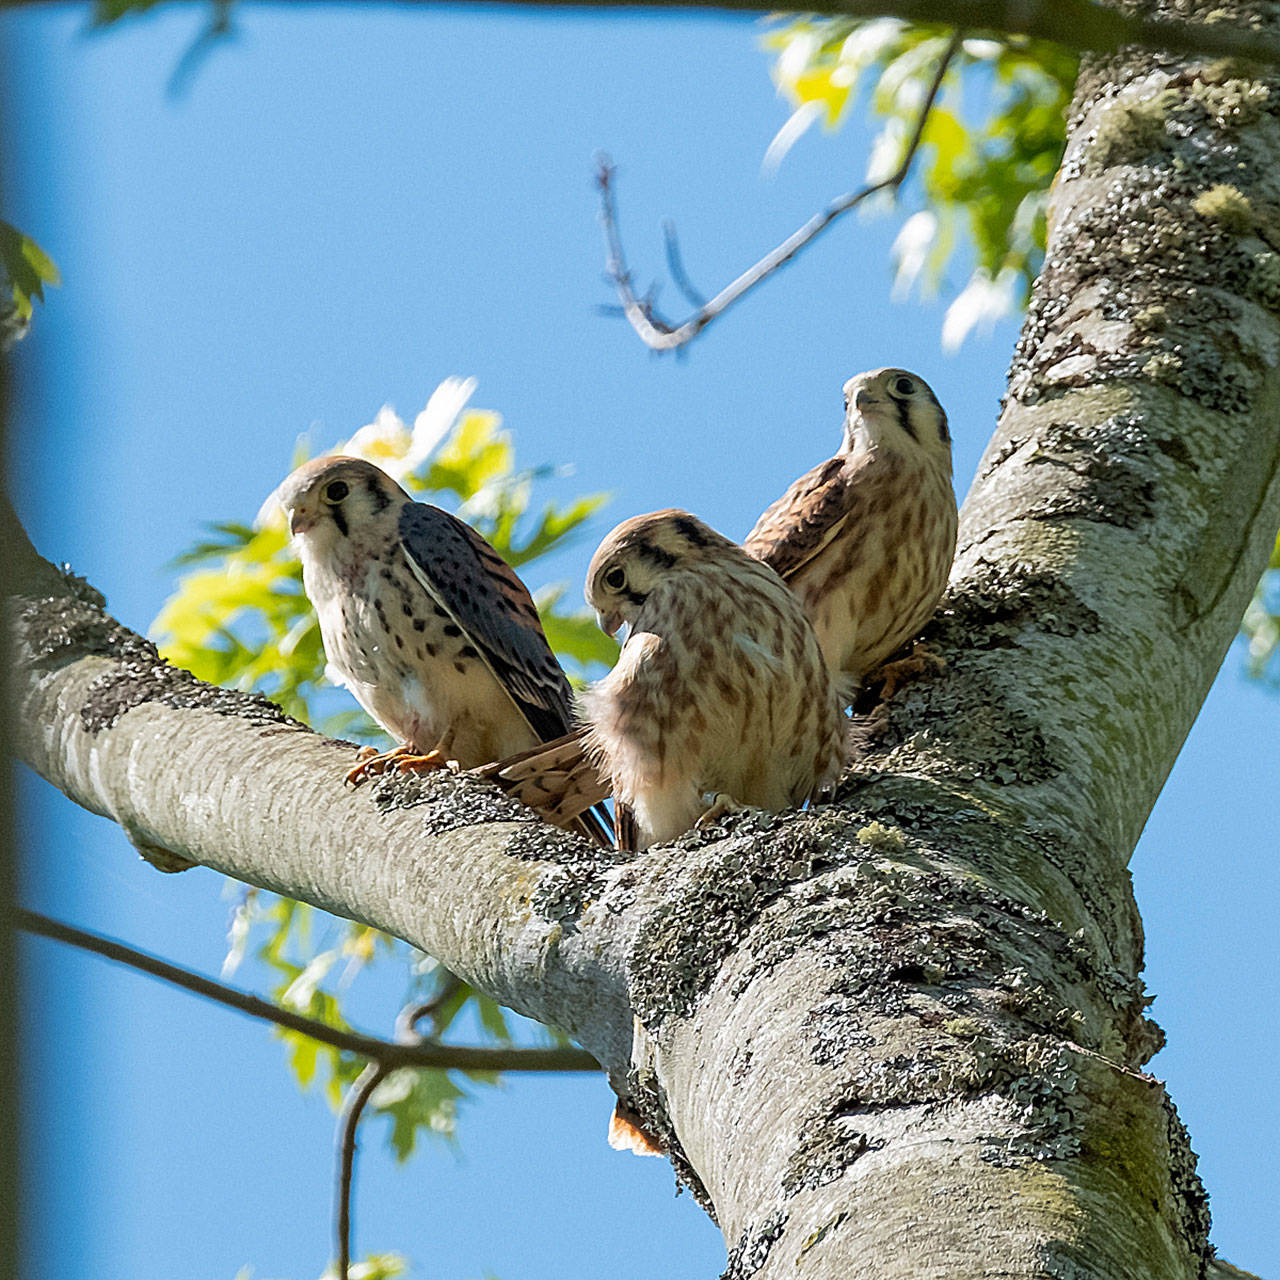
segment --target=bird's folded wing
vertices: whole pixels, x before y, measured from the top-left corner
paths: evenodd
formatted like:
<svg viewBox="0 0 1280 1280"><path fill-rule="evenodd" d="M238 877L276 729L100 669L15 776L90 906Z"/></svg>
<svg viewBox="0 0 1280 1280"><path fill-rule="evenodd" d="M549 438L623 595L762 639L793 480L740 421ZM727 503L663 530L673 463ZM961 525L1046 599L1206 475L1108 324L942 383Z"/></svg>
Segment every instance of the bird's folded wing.
<svg viewBox="0 0 1280 1280"><path fill-rule="evenodd" d="M546 741L567 733L572 722L572 692L567 679L547 641L535 605L527 589L501 556L465 523L441 509L425 504L406 504L400 519L399 533L406 560L416 579L467 637L539 737Z"/></svg>
<svg viewBox="0 0 1280 1280"><path fill-rule="evenodd" d="M783 495L763 513L742 544L747 553L769 566L786 581L824 550L859 506L859 495L845 457L838 455L818 465L794 482Z"/></svg>

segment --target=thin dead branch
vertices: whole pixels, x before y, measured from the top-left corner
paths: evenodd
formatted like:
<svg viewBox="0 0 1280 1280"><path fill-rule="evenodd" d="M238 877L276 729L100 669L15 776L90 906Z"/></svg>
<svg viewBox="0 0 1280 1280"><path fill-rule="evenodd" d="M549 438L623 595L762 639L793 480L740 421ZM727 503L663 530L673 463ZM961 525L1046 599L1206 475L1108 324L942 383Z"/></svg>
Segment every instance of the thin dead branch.
<svg viewBox="0 0 1280 1280"><path fill-rule="evenodd" d="M349 1280L350 1265L351 1207L357 1132L363 1110L378 1086L391 1071L381 1061L370 1061L349 1089L344 1101L338 1124L337 1165L334 1211L337 1255L336 1270L337 1280Z"/></svg>
<svg viewBox="0 0 1280 1280"><path fill-rule="evenodd" d="M364 1110L379 1085L392 1071L384 1061L372 1060L349 1089L343 1104L337 1131L337 1169L335 1178L334 1213L337 1256L337 1280L350 1280L351 1211L358 1126ZM403 1008L396 1021L396 1043L415 1045L437 1042L442 1030L440 1012L464 985L455 975L446 972L430 1000ZM425 1036L417 1031L418 1024L427 1019L431 1021L432 1031Z"/></svg>
<svg viewBox="0 0 1280 1280"><path fill-rule="evenodd" d="M587 1051L571 1047L536 1048L444 1045L428 1039L390 1041L334 1027L277 1006L264 999L245 993L119 942L30 911L15 911L15 925L25 931L56 940L123 964L224 1005L333 1047L385 1063L389 1069L408 1067L497 1072L504 1071L570 1072L599 1071L599 1065Z"/></svg>
<svg viewBox="0 0 1280 1280"><path fill-rule="evenodd" d="M616 169L607 155L597 156L596 180L601 199L601 217L605 233L608 276L618 295L622 311L642 341L656 352L677 350L688 344L736 302L795 257L834 222L878 192L896 192L909 175L942 84L965 35L957 29L939 60L898 166L890 175L839 197L683 320L675 323L662 317L653 305L652 292L644 297L636 294L621 239L615 195ZM689 283L673 228L669 222L663 227L668 263L674 282L692 302L699 296Z"/></svg>

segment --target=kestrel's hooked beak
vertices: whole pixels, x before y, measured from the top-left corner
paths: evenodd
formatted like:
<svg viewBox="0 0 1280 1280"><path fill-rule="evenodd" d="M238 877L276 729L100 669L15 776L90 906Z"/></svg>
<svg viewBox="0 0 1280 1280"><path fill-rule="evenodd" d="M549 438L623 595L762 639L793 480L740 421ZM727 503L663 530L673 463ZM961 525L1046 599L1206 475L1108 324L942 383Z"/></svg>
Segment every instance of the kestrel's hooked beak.
<svg viewBox="0 0 1280 1280"><path fill-rule="evenodd" d="M296 536L306 532L315 526L319 518L318 512L309 511L302 507L288 510L290 534Z"/></svg>
<svg viewBox="0 0 1280 1280"><path fill-rule="evenodd" d="M860 388L855 395L854 405L857 411L863 412L881 402L866 388Z"/></svg>
<svg viewBox="0 0 1280 1280"><path fill-rule="evenodd" d="M615 611L605 612L597 609L595 614L598 627L609 637L614 637L624 622L621 614Z"/></svg>

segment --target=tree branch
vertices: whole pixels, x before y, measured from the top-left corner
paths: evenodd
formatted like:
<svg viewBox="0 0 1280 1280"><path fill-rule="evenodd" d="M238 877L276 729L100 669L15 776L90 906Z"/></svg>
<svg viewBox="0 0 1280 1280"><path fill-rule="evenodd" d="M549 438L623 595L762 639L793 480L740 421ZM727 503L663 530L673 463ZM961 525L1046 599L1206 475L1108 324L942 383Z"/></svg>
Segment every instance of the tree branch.
<svg viewBox="0 0 1280 1280"><path fill-rule="evenodd" d="M335 1230L337 1249L337 1280L349 1280L351 1249L351 1211L358 1126L364 1109L379 1085L391 1072L384 1063L372 1060L347 1092L338 1125L337 1150L337 1168L335 1180ZM440 1034L440 1010L457 992L462 985L455 975L447 974L430 1000L403 1009L397 1019L397 1040L401 1043L421 1043L426 1039L417 1032L417 1025L424 1019L430 1019L433 1027L432 1041Z"/></svg>
<svg viewBox="0 0 1280 1280"><path fill-rule="evenodd" d="M541 908L572 912L582 892L608 874L614 855L540 822L531 811L471 777L388 778L355 791L340 784L355 748L314 735L262 699L212 687L162 662L151 644L108 617L96 590L38 557L7 503L0 499L0 533L16 594L9 603L14 669L14 752L81 805L118 823L145 856L170 855L382 929L437 957L472 985L536 1020L560 1026L603 1063L626 1064L632 1039L632 1021L620 958L602 970L602 953ZM471 1063L482 1070L501 1066L483 1052Z"/></svg>
<svg viewBox="0 0 1280 1280"><path fill-rule="evenodd" d="M337 1170L334 1212L337 1255L337 1280L349 1280L351 1249L351 1210L357 1131L362 1113L375 1090L390 1072L383 1062L371 1061L348 1090L339 1120L337 1147Z"/></svg>
<svg viewBox="0 0 1280 1280"><path fill-rule="evenodd" d="M619 296L623 312L642 341L655 352L680 349L700 334L710 323L803 250L841 216L851 211L872 195L884 191L897 192L909 174L941 86L964 37L963 31L956 31L938 62L913 130L897 167L889 176L842 195L681 322L673 324L660 317L651 302L635 295L620 235L614 193L615 169L607 155L598 156L596 178L601 200L601 217L605 233L608 274ZM688 298L693 296L679 253L673 227L664 227L668 261L673 278Z"/></svg>
<svg viewBox="0 0 1280 1280"><path fill-rule="evenodd" d="M388 1071L406 1067L476 1071L579 1072L600 1070L599 1065L586 1051L570 1047L503 1047L446 1045L419 1037L390 1041L331 1026L213 980L119 942L52 919L38 913L19 909L15 914L16 926L30 933L63 942L130 967L235 1010L305 1036L336 1049L368 1058Z"/></svg>
<svg viewBox="0 0 1280 1280"><path fill-rule="evenodd" d="M890 17L913 23L941 25L980 34L1048 40L1079 52L1114 53L1130 45L1177 55L1240 59L1260 65L1280 65L1280 38L1224 20L1206 24L1146 17L1139 11L1124 11L1085 0L807 0L802 11L821 16L866 19ZM678 10L760 15L776 11L757 0L380 0L383 5L406 8L447 7L464 2L469 7L564 9ZM0 8L31 8L56 2L52 0L0 0ZM297 9L296 0L288 0L287 8Z"/></svg>

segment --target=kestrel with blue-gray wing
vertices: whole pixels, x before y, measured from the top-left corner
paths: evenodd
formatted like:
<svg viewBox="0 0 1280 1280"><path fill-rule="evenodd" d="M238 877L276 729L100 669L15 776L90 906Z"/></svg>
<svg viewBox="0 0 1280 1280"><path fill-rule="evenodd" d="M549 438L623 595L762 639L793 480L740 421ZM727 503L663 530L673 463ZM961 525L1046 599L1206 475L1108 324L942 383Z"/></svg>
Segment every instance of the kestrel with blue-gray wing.
<svg viewBox="0 0 1280 1280"><path fill-rule="evenodd" d="M384 768L478 767L567 733L573 721L572 689L549 645L529 591L493 547L463 521L435 506L416 502L386 473L363 459L328 456L303 464L277 490L302 564L304 589L316 609L329 667L374 720L402 744L397 750L362 761L347 777L353 782Z"/></svg>
<svg viewBox="0 0 1280 1280"><path fill-rule="evenodd" d="M762 514L743 544L748 553L775 570L802 600L832 673L839 673L849 698L864 679L921 630L932 615L946 585L956 546L957 519L948 418L925 380L903 369L885 368L858 375L846 382L844 436L838 454L808 471Z"/></svg>

